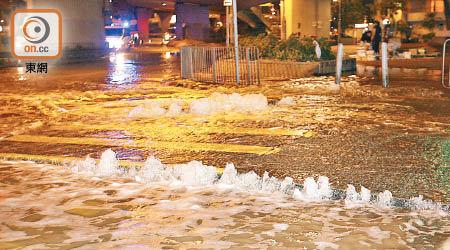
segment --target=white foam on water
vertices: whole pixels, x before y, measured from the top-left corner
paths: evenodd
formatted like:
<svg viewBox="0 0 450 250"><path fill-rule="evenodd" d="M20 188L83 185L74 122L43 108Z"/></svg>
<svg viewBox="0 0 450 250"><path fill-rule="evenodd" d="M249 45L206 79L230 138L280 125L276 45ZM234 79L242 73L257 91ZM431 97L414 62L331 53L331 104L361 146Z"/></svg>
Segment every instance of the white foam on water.
<svg viewBox="0 0 450 250"><path fill-rule="evenodd" d="M215 168L211 166L207 166L198 161L192 161L186 164L179 164L172 167L166 168L174 177L182 182L182 183L190 185L210 185L214 183L218 179L218 175Z"/></svg>
<svg viewBox="0 0 450 250"><path fill-rule="evenodd" d="M190 107L190 113L197 115L209 115L214 113L230 111L240 112L263 111L268 108L268 103L267 99L264 95L260 94L248 94L243 96L237 93L229 94L231 95L214 92L209 98L203 98L196 100L192 101Z"/></svg>
<svg viewBox="0 0 450 250"><path fill-rule="evenodd" d="M251 94L241 95L237 93L229 94L223 94L215 92L210 97L193 100L190 104L189 110L183 112L182 104L176 100L176 102L168 100L162 101L148 101L136 107L129 112L128 117L137 119L142 118L152 118L175 117L185 113L201 116L224 112L259 112L267 110L269 106L267 98L262 94ZM292 100L288 99L283 102L292 102Z"/></svg>
<svg viewBox="0 0 450 250"><path fill-rule="evenodd" d="M331 248L332 249L338 249L340 245L329 242L315 242L315 243L317 247L317 249L322 250Z"/></svg>
<svg viewBox="0 0 450 250"><path fill-rule="evenodd" d="M393 197L391 192L387 190L386 190L383 192L379 193L378 197L377 195L377 199L376 203L378 206L385 207L390 207Z"/></svg>
<svg viewBox="0 0 450 250"><path fill-rule="evenodd" d="M293 194L293 198L297 200L321 200L328 199L331 197L332 191L329 185L329 182L328 177L323 176L319 176L319 177L317 182L311 177L306 178L303 185L303 189L300 191L299 189L295 189Z"/></svg>
<svg viewBox="0 0 450 250"><path fill-rule="evenodd" d="M170 104L167 112L166 115L165 113L166 117L175 117L181 114L182 112L182 107L179 102L175 102Z"/></svg>
<svg viewBox="0 0 450 250"><path fill-rule="evenodd" d="M259 191L267 193L272 193L277 192L288 195L297 200L314 201L329 200L332 194L332 190L328 178L324 176L319 176L316 182L311 176L305 179L302 190L296 189L292 178L288 177L282 180L272 176L265 172L262 178L253 171L241 174L238 173L233 163L228 163L220 177L214 167L205 165L197 161L192 161L186 164L179 164L171 166L164 165L160 160L153 157L149 157L141 168L130 167L127 172L123 169L119 168L119 161L117 160L115 152L109 149L102 154L99 164L89 157L82 161L74 161L71 165L72 171L86 173L98 176L125 176L130 177L137 181L142 183L153 182L168 182L172 185L176 185L178 190L185 190L184 185L195 186L220 185L224 190L231 189L236 189L242 191ZM359 194L353 185L349 184L346 191L345 205L371 204L371 191L362 186ZM430 201L424 201L422 196L412 198L406 203L414 210L440 210L441 204ZM387 208L391 207L393 199L392 193L387 190L378 195L377 199L374 203L378 206Z"/></svg>
<svg viewBox="0 0 450 250"><path fill-rule="evenodd" d="M253 190L257 190L269 193L276 192L291 194L294 187L293 178L287 177L282 180L269 176L266 171L262 178L254 172L250 172L242 174L238 174L236 169L233 164L227 164L220 179L215 167L205 165L198 161L192 161L186 164L178 164L170 166L166 166L158 159L152 156L148 158L141 168L130 167L127 172L119 167L119 163L114 152L109 149L102 154L99 164L97 166L96 161L89 157L82 161L73 161L70 167L73 171L86 173L98 176L117 176L121 175L133 178L135 180L142 183L153 182L168 182L172 185L198 185L202 186L209 185L227 185L242 191ZM324 177L319 178L320 190L318 185L317 191L322 195L329 192L328 179Z"/></svg>
<svg viewBox="0 0 450 250"><path fill-rule="evenodd" d="M367 204L370 202L371 198L371 191L363 186L361 186L361 189L359 193L358 193L353 185L349 184L348 183L346 193L345 204L350 206L354 205L358 206L359 205Z"/></svg>
<svg viewBox="0 0 450 250"><path fill-rule="evenodd" d="M289 226L288 224L284 224L276 223L277 224L273 224L274 229L279 231L283 231L287 229Z"/></svg>
<svg viewBox="0 0 450 250"><path fill-rule="evenodd" d="M318 179L318 193L321 198L322 196L322 199L327 199L331 196L332 192L332 190L329 183L329 178L324 176L319 176Z"/></svg>
<svg viewBox="0 0 450 250"><path fill-rule="evenodd" d="M136 180L136 181L141 182L150 181L148 182L159 181L163 179L168 179L171 177L166 175L166 172L164 166L159 159L157 159L152 156L152 157L147 158L146 162L144 164L140 169L132 168L128 171L129 176L133 177L134 176Z"/></svg>
<svg viewBox="0 0 450 250"><path fill-rule="evenodd" d="M272 237L275 237L276 233L278 233L284 231L288 229L289 225L284 223L276 223L271 226L273 226L273 230L270 230L262 233Z"/></svg>
<svg viewBox="0 0 450 250"><path fill-rule="evenodd" d="M151 102L147 102L138 106L130 111L128 117L139 118L144 118L158 116L162 116L166 114L167 110L167 109L163 108L162 106L167 104L165 102L159 101L153 101ZM173 109L172 112L174 112Z"/></svg>
<svg viewBox="0 0 450 250"><path fill-rule="evenodd" d="M353 185L349 184L347 186L345 202L347 203L354 202L360 200L360 196L356 191L355 187Z"/></svg>
<svg viewBox="0 0 450 250"><path fill-rule="evenodd" d="M77 172L90 174L95 175L91 180L97 181L102 180L95 176L109 176L121 175L122 171L119 167L119 162L116 157L116 153L110 149L109 149L102 153L101 158L99 164L95 163L97 162L88 155L85 160L75 160L71 163L70 167L72 171Z"/></svg>
<svg viewBox="0 0 450 250"><path fill-rule="evenodd" d="M361 186L361 190L360 194L361 200L365 202L369 202L371 199L371 191L363 186Z"/></svg>
<svg viewBox="0 0 450 250"><path fill-rule="evenodd" d="M86 159L81 161L77 160L73 161L70 166L72 170L72 171L76 172L83 173L95 174L95 170L97 167L96 161L89 156L88 156L85 158Z"/></svg>
<svg viewBox="0 0 450 250"><path fill-rule="evenodd" d="M97 168L96 169L95 173L98 175L105 176L113 176L121 173L120 169L119 168L119 162L116 157L116 153L110 149L109 149L102 153L100 161Z"/></svg>
<svg viewBox="0 0 450 250"><path fill-rule="evenodd" d="M263 178L259 177L254 171L243 174L238 174L233 164L228 164L223 172L221 177L218 182L218 184L222 184L231 185L241 190L259 190L267 192L276 192L276 191L288 194L290 193L294 186L293 179L288 177L281 181L274 177L270 177L267 172L265 172Z"/></svg>
<svg viewBox="0 0 450 250"><path fill-rule="evenodd" d="M416 210L434 210L438 211L441 210L441 203L435 203L431 201L427 200L423 200L423 196L421 195L417 196L419 197L414 197L409 199L407 202L408 205L411 209Z"/></svg>
<svg viewBox="0 0 450 250"><path fill-rule="evenodd" d="M283 97L278 103L278 105L295 105L296 103L293 97Z"/></svg>

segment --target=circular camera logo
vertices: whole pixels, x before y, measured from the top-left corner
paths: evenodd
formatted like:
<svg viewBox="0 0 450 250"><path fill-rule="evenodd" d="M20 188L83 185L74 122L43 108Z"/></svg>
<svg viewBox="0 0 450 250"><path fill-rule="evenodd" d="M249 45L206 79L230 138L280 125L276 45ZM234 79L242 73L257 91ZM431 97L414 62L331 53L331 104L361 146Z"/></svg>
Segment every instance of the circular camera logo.
<svg viewBox="0 0 450 250"><path fill-rule="evenodd" d="M49 23L43 18L38 16L34 16L29 18L24 22L23 29L23 33L27 41L34 44L38 44L43 42L46 41L49 36L50 32L50 28Z"/></svg>

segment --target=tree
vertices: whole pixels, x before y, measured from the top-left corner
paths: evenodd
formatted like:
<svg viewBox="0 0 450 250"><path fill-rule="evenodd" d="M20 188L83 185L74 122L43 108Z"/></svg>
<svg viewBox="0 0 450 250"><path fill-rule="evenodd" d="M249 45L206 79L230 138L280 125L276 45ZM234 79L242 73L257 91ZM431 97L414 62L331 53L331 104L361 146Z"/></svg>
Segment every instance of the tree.
<svg viewBox="0 0 450 250"><path fill-rule="evenodd" d="M376 18L377 12L383 16L387 17L392 18L396 11L401 10L406 10L406 5L408 0L339 0L332 5L332 12L333 20L332 26L337 28L338 22L339 3L341 10L341 23L342 33L347 28L357 23L362 23L366 20L372 23ZM450 23L450 3L449 6L449 25ZM445 0L448 4L450 0Z"/></svg>
<svg viewBox="0 0 450 250"><path fill-rule="evenodd" d="M338 19L339 3L341 10L341 15L342 31L354 24L359 23L363 23L365 19L370 22L374 21L378 12L383 16L391 17L398 10L402 10L406 8L406 4L407 0L339 0L332 5L333 27L337 27Z"/></svg>
<svg viewBox="0 0 450 250"><path fill-rule="evenodd" d="M371 16L370 9L370 0L339 0L332 5L332 14L333 20L332 26L337 28L339 20L338 21L339 15L339 8L341 8L341 28L342 34L345 30L345 29L357 23L363 23L366 17Z"/></svg>
<svg viewBox="0 0 450 250"><path fill-rule="evenodd" d="M372 7L373 8L378 11L380 11L380 14L386 16L390 17L391 16L398 10L405 10L406 6L407 0L383 0L379 1L375 0Z"/></svg>

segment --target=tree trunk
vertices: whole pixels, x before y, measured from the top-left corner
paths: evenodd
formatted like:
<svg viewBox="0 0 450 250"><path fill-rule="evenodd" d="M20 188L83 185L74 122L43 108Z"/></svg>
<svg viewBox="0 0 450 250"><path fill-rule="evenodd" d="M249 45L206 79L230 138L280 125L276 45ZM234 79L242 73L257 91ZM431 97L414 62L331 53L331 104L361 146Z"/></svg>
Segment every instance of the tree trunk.
<svg viewBox="0 0 450 250"><path fill-rule="evenodd" d="M446 22L446 29L449 30L450 30L450 1L448 0L444 0L444 11Z"/></svg>

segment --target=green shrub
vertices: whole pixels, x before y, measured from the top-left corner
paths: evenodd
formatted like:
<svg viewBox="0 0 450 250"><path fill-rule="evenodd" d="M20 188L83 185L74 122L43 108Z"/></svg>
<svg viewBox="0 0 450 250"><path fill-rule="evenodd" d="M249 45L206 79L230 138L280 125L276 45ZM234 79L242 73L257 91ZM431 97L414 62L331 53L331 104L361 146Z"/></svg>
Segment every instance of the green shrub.
<svg viewBox="0 0 450 250"><path fill-rule="evenodd" d="M260 55L262 58L282 60L298 61L302 62L307 61L317 61L319 60L316 56L315 47L313 44L313 40L309 38L305 38L300 40L298 38L292 37L286 40L281 40L272 35L261 34L257 36L251 36L240 38L240 45L248 47L253 46L260 48ZM333 60L335 57L331 51L331 48L326 38L321 38L317 40L321 48L321 56L320 60Z"/></svg>

